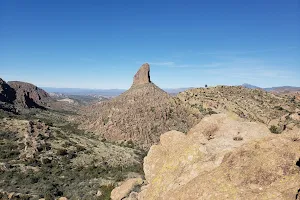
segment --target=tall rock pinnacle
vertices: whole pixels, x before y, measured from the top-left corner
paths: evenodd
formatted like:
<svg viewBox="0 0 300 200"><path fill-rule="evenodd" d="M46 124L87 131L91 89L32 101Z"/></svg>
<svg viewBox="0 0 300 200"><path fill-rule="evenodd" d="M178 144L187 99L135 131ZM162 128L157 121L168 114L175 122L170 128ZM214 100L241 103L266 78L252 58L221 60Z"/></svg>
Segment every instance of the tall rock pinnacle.
<svg viewBox="0 0 300 200"><path fill-rule="evenodd" d="M135 75L134 78L133 82L133 86L140 85L144 84L149 83L151 82L150 77L150 65L148 63L144 63L146 64L143 64Z"/></svg>

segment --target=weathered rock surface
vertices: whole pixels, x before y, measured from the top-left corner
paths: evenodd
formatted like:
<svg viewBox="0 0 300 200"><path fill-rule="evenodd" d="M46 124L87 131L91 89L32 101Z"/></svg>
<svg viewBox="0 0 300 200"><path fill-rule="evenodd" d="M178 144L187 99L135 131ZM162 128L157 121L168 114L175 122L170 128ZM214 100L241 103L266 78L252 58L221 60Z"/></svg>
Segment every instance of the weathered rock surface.
<svg viewBox="0 0 300 200"><path fill-rule="evenodd" d="M221 199L295 199L298 190L300 185L300 168L298 163L300 156L300 133L292 135L288 133L277 135L271 134L266 126L262 124L254 122L246 122L229 117L223 114L219 114L206 117L197 125L189 131L187 135L177 131L170 131L160 136L160 144L152 146L144 160L144 167L145 177L149 184L143 187L139 195L139 200L158 200L193 199L198 200Z"/></svg>
<svg viewBox="0 0 300 200"><path fill-rule="evenodd" d="M135 187L139 186L143 184L143 180L140 178L131 178L133 179L129 179L124 182L118 187L114 188L111 193L111 199L114 200L121 200L128 196L130 196L129 194L135 189ZM134 192L133 194L131 196L134 196ZM132 197L127 197L130 198L134 198Z"/></svg>
<svg viewBox="0 0 300 200"><path fill-rule="evenodd" d="M148 63L144 63L146 64L143 64L135 75L133 81L133 86L140 85L144 84L149 83L151 82L150 77L150 67Z"/></svg>
<svg viewBox="0 0 300 200"><path fill-rule="evenodd" d="M99 134L111 141L129 141L143 148L148 149L153 144L157 143L161 134L170 130L177 130L186 132L199 121L197 120L203 116L196 112L195 112L181 103L181 102L173 98L154 84L150 82L142 84L135 84L128 90L119 96L111 100L95 104L87 107L82 110L83 117L79 118L78 122L81 123L81 128L89 130ZM146 67L142 66L141 69L148 69L149 65L145 65Z"/></svg>

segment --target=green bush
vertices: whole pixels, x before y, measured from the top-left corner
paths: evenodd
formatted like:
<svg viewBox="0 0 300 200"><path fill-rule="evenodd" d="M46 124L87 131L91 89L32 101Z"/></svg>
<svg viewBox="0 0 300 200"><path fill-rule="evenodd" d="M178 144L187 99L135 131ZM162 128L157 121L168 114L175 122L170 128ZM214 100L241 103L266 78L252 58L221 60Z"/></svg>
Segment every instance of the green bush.
<svg viewBox="0 0 300 200"><path fill-rule="evenodd" d="M272 132L270 133L279 134L280 133L279 128L274 125L273 125L268 129Z"/></svg>

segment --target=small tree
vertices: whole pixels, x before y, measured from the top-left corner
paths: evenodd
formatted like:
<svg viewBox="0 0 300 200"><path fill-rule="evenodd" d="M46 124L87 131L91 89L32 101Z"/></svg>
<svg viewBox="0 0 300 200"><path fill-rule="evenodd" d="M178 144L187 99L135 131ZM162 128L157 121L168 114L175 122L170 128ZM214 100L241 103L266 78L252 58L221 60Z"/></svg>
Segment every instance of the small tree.
<svg viewBox="0 0 300 200"><path fill-rule="evenodd" d="M206 83L205 86L206 89L208 87Z"/></svg>

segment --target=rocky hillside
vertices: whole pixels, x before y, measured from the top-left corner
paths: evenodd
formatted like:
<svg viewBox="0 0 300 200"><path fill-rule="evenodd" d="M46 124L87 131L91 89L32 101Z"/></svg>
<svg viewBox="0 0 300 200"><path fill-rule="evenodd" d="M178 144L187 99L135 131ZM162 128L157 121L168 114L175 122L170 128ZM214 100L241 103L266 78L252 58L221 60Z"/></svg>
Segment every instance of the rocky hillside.
<svg viewBox="0 0 300 200"><path fill-rule="evenodd" d="M77 128L76 124L66 121L63 113L56 113L45 110L32 110L28 115L14 115L10 114L5 116L0 115L0 199L32 199L34 200L44 198L53 200L63 196L72 199L109 199L110 192L116 183L126 178L135 177L138 173L142 173L142 159L144 155L142 151L134 149L129 145L116 145L90 133L85 133Z"/></svg>
<svg viewBox="0 0 300 200"><path fill-rule="evenodd" d="M16 98L13 102L18 106L25 108L40 108L47 107L47 104L52 101L52 100L49 94L42 89L32 84L24 82L16 81L11 81L7 83L11 86L10 87L14 89L16 93Z"/></svg>
<svg viewBox="0 0 300 200"><path fill-rule="evenodd" d="M230 115L234 115L251 121L261 122L270 126L272 125L277 127L278 131L283 131L288 126L293 126L299 122L293 118L298 114L300 107L300 102L295 98L288 96L280 96L258 89L250 89L240 86L218 86L216 87L191 89L180 93L177 96L181 101L187 103L193 107L198 109L203 112L210 113L226 113Z"/></svg>
<svg viewBox="0 0 300 200"><path fill-rule="evenodd" d="M243 119L229 116L225 114L217 114L205 118L197 125L186 134L176 131L171 131L161 135L159 144L152 146L144 160L144 170L146 180L137 182L133 185L129 185L129 180L117 188L112 191L112 199L118 195L125 199L133 199L130 197L135 197L140 200L175 200L183 199L196 200L203 199L207 200L242 199L254 200L261 199L277 199L279 200L298 199L300 188L300 131L299 127L285 130L282 134L272 134L264 124L256 122L248 122Z"/></svg>
<svg viewBox="0 0 300 200"><path fill-rule="evenodd" d="M160 135L166 131L175 129L184 132L190 129L201 116L201 114L196 110L191 109L189 106L185 106L179 101L175 99L151 82L149 74L150 72L149 64L143 64L134 77L133 84L131 88L119 96L108 101L102 102L86 107L82 112L83 117L78 120L82 123L81 128L92 131L105 137L106 139L114 141L122 141L131 142L143 148L148 148L153 144L157 143Z"/></svg>

